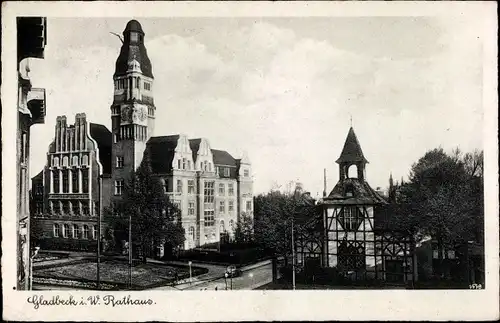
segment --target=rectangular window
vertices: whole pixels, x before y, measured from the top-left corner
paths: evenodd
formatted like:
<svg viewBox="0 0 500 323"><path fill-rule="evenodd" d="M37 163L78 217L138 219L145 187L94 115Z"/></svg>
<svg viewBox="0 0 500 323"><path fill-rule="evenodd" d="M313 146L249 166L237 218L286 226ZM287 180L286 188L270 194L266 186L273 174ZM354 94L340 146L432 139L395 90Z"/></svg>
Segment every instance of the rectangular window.
<svg viewBox="0 0 500 323"><path fill-rule="evenodd" d="M225 177L229 177L230 175L230 170L227 166L225 169L224 167L224 175Z"/></svg>
<svg viewBox="0 0 500 323"><path fill-rule="evenodd" d="M204 182L204 203L214 204L214 185L215 183L212 181L206 181L208 182Z"/></svg>
<svg viewBox="0 0 500 323"><path fill-rule="evenodd" d="M54 224L53 229L54 238L55 237L59 237L60 235L60 228L59 224Z"/></svg>
<svg viewBox="0 0 500 323"><path fill-rule="evenodd" d="M150 89L151 91L151 84L147 82L144 82L144 89L149 91Z"/></svg>
<svg viewBox="0 0 500 323"><path fill-rule="evenodd" d="M246 169L244 171L244 177L249 177L249 171L250 170Z"/></svg>
<svg viewBox="0 0 500 323"><path fill-rule="evenodd" d="M21 162L24 163L28 162L27 161L28 145L28 137L26 132L23 132L22 134L21 153L22 158Z"/></svg>
<svg viewBox="0 0 500 323"><path fill-rule="evenodd" d="M246 211L248 212L252 210L252 201L247 201L246 204Z"/></svg>
<svg viewBox="0 0 500 323"><path fill-rule="evenodd" d="M115 195L121 195L123 194L124 182L123 180L115 180Z"/></svg>
<svg viewBox="0 0 500 323"><path fill-rule="evenodd" d="M89 228L88 225L84 225L83 228L83 239L88 239L89 232Z"/></svg>
<svg viewBox="0 0 500 323"><path fill-rule="evenodd" d="M228 186L228 194L229 196L233 196L234 194L234 185L233 183L229 183Z"/></svg>
<svg viewBox="0 0 500 323"><path fill-rule="evenodd" d="M72 192L74 193L78 193L79 189L79 184L78 171L74 171L73 173L72 171Z"/></svg>
<svg viewBox="0 0 500 323"><path fill-rule="evenodd" d="M225 201L220 201L219 204L219 213L225 213Z"/></svg>
<svg viewBox="0 0 500 323"><path fill-rule="evenodd" d="M97 240L98 230L98 229L97 225L93 225L93 239L96 240Z"/></svg>
<svg viewBox="0 0 500 323"><path fill-rule="evenodd" d="M116 159L116 168L123 168L124 164L124 157L122 156L117 156Z"/></svg>
<svg viewBox="0 0 500 323"><path fill-rule="evenodd" d="M214 210L205 210L204 213L204 226L206 227L210 227L214 226L215 222L214 214Z"/></svg>
<svg viewBox="0 0 500 323"><path fill-rule="evenodd" d="M88 193L89 191L89 170L87 169L81 169L82 179L82 187L83 193Z"/></svg>
<svg viewBox="0 0 500 323"><path fill-rule="evenodd" d="M182 180L177 180L177 187L176 191L180 193L182 193Z"/></svg>
<svg viewBox="0 0 500 323"><path fill-rule="evenodd" d="M168 179L163 179L161 183L162 183L163 192L165 195L168 191Z"/></svg>
<svg viewBox="0 0 500 323"><path fill-rule="evenodd" d="M72 213L76 215L78 215L80 212L80 206L78 201L74 201L71 203L72 207Z"/></svg>
<svg viewBox="0 0 500 323"><path fill-rule="evenodd" d="M188 215L194 215L195 213L195 203L193 201L189 201L188 206Z"/></svg>
<svg viewBox="0 0 500 323"><path fill-rule="evenodd" d="M174 206L178 209L176 210L182 211L182 206L181 201L175 201L173 202Z"/></svg>
<svg viewBox="0 0 500 323"><path fill-rule="evenodd" d="M61 193L69 193L69 175L68 170L64 170L63 169L62 174L63 192Z"/></svg>
<svg viewBox="0 0 500 323"><path fill-rule="evenodd" d="M219 195L225 195L225 185L224 183L220 183L219 186Z"/></svg>
<svg viewBox="0 0 500 323"><path fill-rule="evenodd" d="M188 180L188 194L195 194L195 181L193 180Z"/></svg>
<svg viewBox="0 0 500 323"><path fill-rule="evenodd" d="M229 201L228 204L228 210L229 212L234 211L234 201Z"/></svg>
<svg viewBox="0 0 500 323"><path fill-rule="evenodd" d="M36 194L39 195L43 195L43 184L41 183L37 183L36 186Z"/></svg>
<svg viewBox="0 0 500 323"><path fill-rule="evenodd" d="M89 206L88 202L81 202L82 204L82 211L83 215L89 215L90 209L89 211Z"/></svg>

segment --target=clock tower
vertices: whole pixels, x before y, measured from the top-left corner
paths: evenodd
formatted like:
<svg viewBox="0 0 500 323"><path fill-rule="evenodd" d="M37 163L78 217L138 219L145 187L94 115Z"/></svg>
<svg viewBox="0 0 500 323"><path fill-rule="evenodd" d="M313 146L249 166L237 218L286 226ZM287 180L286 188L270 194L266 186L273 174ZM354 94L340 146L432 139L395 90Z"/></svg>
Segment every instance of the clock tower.
<svg viewBox="0 0 500 323"><path fill-rule="evenodd" d="M113 142L112 147L112 181L115 196L121 196L125 184L131 172L137 169L142 161L147 140L154 134L155 107L153 97L153 80L152 67L144 43L144 33L139 22L131 19L127 24L123 33L122 47L116 62L114 77L114 96L111 108Z"/></svg>

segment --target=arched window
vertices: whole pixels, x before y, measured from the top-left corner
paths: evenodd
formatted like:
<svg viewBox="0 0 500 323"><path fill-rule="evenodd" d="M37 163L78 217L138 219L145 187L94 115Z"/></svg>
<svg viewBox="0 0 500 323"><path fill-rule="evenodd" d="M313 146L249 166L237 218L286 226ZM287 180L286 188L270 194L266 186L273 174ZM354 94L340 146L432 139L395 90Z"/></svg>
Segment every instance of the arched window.
<svg viewBox="0 0 500 323"><path fill-rule="evenodd" d="M59 159L58 157L54 157L53 160L53 166L58 167L59 167Z"/></svg>
<svg viewBox="0 0 500 323"><path fill-rule="evenodd" d="M208 167L207 169L207 161L204 161L203 166L204 164L203 169L205 171L207 171Z"/></svg>
<svg viewBox="0 0 500 323"><path fill-rule="evenodd" d="M189 229L189 236L193 241L195 236L195 231L194 227L191 226Z"/></svg>
<svg viewBox="0 0 500 323"><path fill-rule="evenodd" d="M186 158L183 158L182 161L182 168L185 169L186 169Z"/></svg>
<svg viewBox="0 0 500 323"><path fill-rule="evenodd" d="M63 227L63 236L64 238L68 238L69 233L70 229L68 224L64 224Z"/></svg>
<svg viewBox="0 0 500 323"><path fill-rule="evenodd" d="M73 156L72 159L72 166L78 166L78 156Z"/></svg>
<svg viewBox="0 0 500 323"><path fill-rule="evenodd" d="M211 171L211 164L209 161L208 166L208 171Z"/></svg>
<svg viewBox="0 0 500 323"><path fill-rule="evenodd" d="M59 237L60 235L60 228L59 224L55 223L53 226L53 231L54 237Z"/></svg>
<svg viewBox="0 0 500 323"><path fill-rule="evenodd" d="M83 239L88 239L89 232L89 228L88 225L84 225L83 228Z"/></svg>
<svg viewBox="0 0 500 323"><path fill-rule="evenodd" d="M63 167L68 167L69 165L69 158L68 156L64 156L63 159Z"/></svg>
<svg viewBox="0 0 500 323"><path fill-rule="evenodd" d="M358 169L356 165L349 165L347 171L347 177L350 178L358 178Z"/></svg>
<svg viewBox="0 0 500 323"><path fill-rule="evenodd" d="M96 240L97 240L98 234L98 229L97 225L93 225L93 239Z"/></svg>
<svg viewBox="0 0 500 323"><path fill-rule="evenodd" d="M191 163L189 159L187 162L187 169L190 170L191 170Z"/></svg>
<svg viewBox="0 0 500 323"><path fill-rule="evenodd" d="M78 225L73 225L73 237L74 239L78 239L79 237L79 229Z"/></svg>
<svg viewBox="0 0 500 323"><path fill-rule="evenodd" d="M88 160L88 156L86 155L84 155L82 159L82 165L87 166L88 166L89 162Z"/></svg>
<svg viewBox="0 0 500 323"><path fill-rule="evenodd" d="M178 163L177 168L180 169L181 169L181 160L179 159L176 161L178 162L177 165Z"/></svg>
<svg viewBox="0 0 500 323"><path fill-rule="evenodd" d="M224 220L220 220L220 232L225 232L225 225Z"/></svg>

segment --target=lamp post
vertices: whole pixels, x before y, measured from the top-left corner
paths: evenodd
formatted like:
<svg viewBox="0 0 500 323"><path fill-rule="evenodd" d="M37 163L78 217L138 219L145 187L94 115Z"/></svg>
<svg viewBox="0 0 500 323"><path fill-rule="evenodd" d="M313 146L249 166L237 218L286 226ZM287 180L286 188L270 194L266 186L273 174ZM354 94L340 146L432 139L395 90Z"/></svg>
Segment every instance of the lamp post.
<svg viewBox="0 0 500 323"><path fill-rule="evenodd" d="M129 214L129 246L128 250L129 254L128 256L129 264L129 289L133 288L132 287L132 254L133 250L132 241L132 231L131 218L131 214Z"/></svg>
<svg viewBox="0 0 500 323"><path fill-rule="evenodd" d="M102 205L102 172L98 177L98 223L97 228L98 226L97 238L97 270L96 275L97 285L97 289L100 289L100 269L101 247L101 227Z"/></svg>
<svg viewBox="0 0 500 323"><path fill-rule="evenodd" d="M190 279L189 280L190 284L192 284L192 261L190 261L188 262L189 268L189 275Z"/></svg>
<svg viewBox="0 0 500 323"><path fill-rule="evenodd" d="M34 252L33 253L30 257L30 269L29 286L29 290L32 290L33 284L33 261L36 256L38 253L40 249L40 247L38 246L34 248Z"/></svg>
<svg viewBox="0 0 500 323"><path fill-rule="evenodd" d="M225 290L227 290L227 282L228 274L226 271L224 275L225 281Z"/></svg>

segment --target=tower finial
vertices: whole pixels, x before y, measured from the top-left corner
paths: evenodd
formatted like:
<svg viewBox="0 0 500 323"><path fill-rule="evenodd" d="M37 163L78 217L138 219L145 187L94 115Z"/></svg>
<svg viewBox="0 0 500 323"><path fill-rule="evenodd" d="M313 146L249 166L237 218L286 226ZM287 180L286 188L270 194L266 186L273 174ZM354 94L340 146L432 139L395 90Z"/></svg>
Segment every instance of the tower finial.
<svg viewBox="0 0 500 323"><path fill-rule="evenodd" d="M326 197L327 184L326 175L326 167L324 170L324 184L323 197Z"/></svg>
<svg viewBox="0 0 500 323"><path fill-rule="evenodd" d="M353 125L352 118L352 114L350 114L350 125L351 129Z"/></svg>

